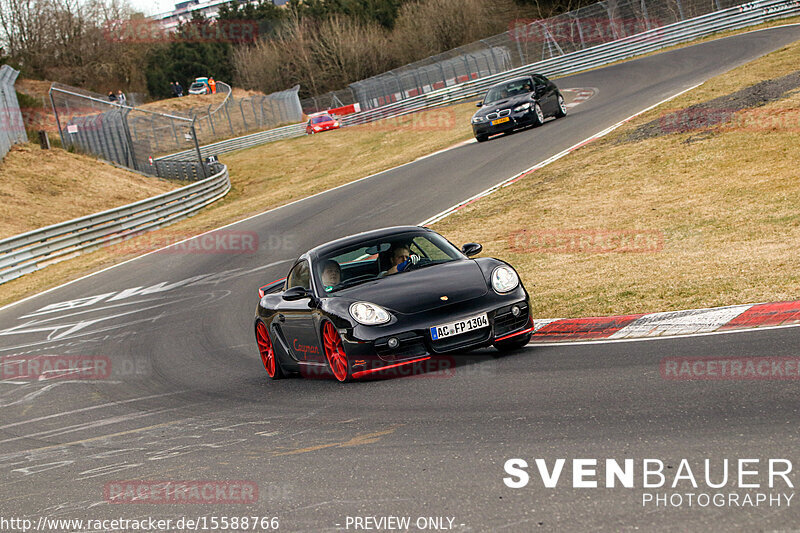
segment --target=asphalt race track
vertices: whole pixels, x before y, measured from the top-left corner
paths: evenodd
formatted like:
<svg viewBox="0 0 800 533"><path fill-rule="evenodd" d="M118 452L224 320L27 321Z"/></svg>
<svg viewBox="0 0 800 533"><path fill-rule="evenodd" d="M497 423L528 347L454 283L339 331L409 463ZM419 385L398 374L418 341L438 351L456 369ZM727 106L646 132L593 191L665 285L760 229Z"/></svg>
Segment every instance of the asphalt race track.
<svg viewBox="0 0 800 533"><path fill-rule="evenodd" d="M415 224L665 98L800 38L800 25L742 35L664 53L558 80L561 87L595 87L599 92L563 120L480 144L470 144L266 213L223 230L256 233L260 244L255 254L155 253L0 311L0 356L94 356L107 360L111 371L100 379L29 381L4 374L0 386L0 479L4 488L1 516L83 518L212 516L277 516L284 531L319 531L345 528L347 516L448 516L455 531L616 530L784 530L798 527L798 507L714 508L642 507L642 488L572 489L569 465L558 488L546 489L530 467L531 484L519 490L505 487L503 465L508 458L546 459L550 465L557 458L660 458L674 468L680 459L791 458L800 447L797 382L674 382L660 378L659 361L668 356L798 356L800 328L788 328L650 341L534 347L497 359L491 349L460 358L446 372L344 385L328 380L267 381L251 331L258 286L284 276L292 258L315 244L352 233L390 225ZM106 483L125 480L250 480L259 484L256 504L109 504L103 496Z"/></svg>

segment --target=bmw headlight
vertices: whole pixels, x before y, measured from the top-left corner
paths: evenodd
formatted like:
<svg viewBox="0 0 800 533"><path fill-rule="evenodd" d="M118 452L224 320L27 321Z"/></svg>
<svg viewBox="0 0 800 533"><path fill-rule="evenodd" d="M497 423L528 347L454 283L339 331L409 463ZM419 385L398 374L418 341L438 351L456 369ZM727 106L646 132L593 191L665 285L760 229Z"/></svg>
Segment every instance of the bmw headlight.
<svg viewBox="0 0 800 533"><path fill-rule="evenodd" d="M478 124L486 122L488 120L484 117L480 116L476 116L472 118L472 123L474 124Z"/></svg>
<svg viewBox="0 0 800 533"><path fill-rule="evenodd" d="M515 289L519 284L519 279L517 273L511 268L507 266L500 266L495 268L491 276L491 283L494 290L498 293L506 293Z"/></svg>
<svg viewBox="0 0 800 533"><path fill-rule="evenodd" d="M365 325L377 325L385 323L390 320L390 313L378 305L366 302L357 302L352 304L349 308L350 315L359 323Z"/></svg>
<svg viewBox="0 0 800 533"><path fill-rule="evenodd" d="M531 103L528 102L514 108L513 111L516 113L523 112L529 110L531 107Z"/></svg>

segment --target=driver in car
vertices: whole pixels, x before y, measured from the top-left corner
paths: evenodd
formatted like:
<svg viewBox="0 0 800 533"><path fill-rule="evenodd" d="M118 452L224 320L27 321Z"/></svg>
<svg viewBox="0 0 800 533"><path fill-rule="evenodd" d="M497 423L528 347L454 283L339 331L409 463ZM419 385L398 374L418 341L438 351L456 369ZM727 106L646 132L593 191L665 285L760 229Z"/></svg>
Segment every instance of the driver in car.
<svg viewBox="0 0 800 533"><path fill-rule="evenodd" d="M329 292L335 288L341 281L341 267L336 261L329 259L324 262L321 273L321 279L324 291Z"/></svg>
<svg viewBox="0 0 800 533"><path fill-rule="evenodd" d="M391 251L391 257L390 259L392 267L383 274L390 275L405 271L417 263L420 259L418 255L410 253L410 249L408 245L396 245Z"/></svg>

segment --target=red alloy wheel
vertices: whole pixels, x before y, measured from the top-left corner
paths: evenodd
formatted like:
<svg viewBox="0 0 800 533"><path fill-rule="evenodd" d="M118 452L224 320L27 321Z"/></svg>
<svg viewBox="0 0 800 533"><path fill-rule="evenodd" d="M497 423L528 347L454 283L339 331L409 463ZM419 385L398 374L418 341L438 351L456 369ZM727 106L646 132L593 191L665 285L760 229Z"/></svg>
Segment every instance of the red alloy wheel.
<svg viewBox="0 0 800 533"><path fill-rule="evenodd" d="M275 354L271 340L268 334L267 329L263 322L259 321L256 327L256 337L262 361L266 371L270 378L274 378L276 374L276 367Z"/></svg>
<svg viewBox="0 0 800 533"><path fill-rule="evenodd" d="M330 366L330 369L338 381L343 382L348 379L349 371L347 358L340 335L330 321L326 321L323 327L323 338L325 354Z"/></svg>

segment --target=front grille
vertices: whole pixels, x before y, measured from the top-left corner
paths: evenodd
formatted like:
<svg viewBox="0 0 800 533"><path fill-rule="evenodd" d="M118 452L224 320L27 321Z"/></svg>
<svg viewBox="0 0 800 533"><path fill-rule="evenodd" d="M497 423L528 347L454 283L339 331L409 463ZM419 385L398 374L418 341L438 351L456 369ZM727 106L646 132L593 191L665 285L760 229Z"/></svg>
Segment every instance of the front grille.
<svg viewBox="0 0 800 533"><path fill-rule="evenodd" d="M512 113L510 109L507 109L496 112L489 113L485 116L488 120L492 120L503 117L508 116Z"/></svg>
<svg viewBox="0 0 800 533"><path fill-rule="evenodd" d="M495 337L499 337L511 332L524 328L528 323L529 319L528 306L524 303L517 304L522 312L515 318L511 312L511 305L497 310L494 321L494 333Z"/></svg>

